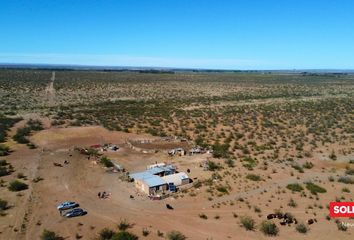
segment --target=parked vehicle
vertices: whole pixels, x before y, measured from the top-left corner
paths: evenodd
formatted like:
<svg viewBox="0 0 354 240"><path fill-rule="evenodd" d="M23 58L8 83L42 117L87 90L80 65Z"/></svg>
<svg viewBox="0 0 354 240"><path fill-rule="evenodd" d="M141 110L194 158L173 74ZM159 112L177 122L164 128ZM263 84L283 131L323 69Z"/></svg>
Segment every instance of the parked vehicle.
<svg viewBox="0 0 354 240"><path fill-rule="evenodd" d="M68 218L80 216L82 216L86 214L87 214L87 212L80 208L76 208L74 209L73 209L65 213L64 216Z"/></svg>
<svg viewBox="0 0 354 240"><path fill-rule="evenodd" d="M75 202L69 201L65 201L67 202L64 202L61 204L57 206L57 209L60 211L74 208L79 207L79 204Z"/></svg>

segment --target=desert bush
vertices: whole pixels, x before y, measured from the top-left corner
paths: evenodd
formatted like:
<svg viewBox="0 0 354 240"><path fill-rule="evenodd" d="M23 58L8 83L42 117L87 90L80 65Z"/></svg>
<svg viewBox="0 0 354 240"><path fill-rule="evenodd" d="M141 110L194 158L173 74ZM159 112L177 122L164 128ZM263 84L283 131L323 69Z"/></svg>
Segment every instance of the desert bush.
<svg viewBox="0 0 354 240"><path fill-rule="evenodd" d="M8 188L11 191L20 191L28 189L28 185L27 184L22 182L18 180L14 180L10 182Z"/></svg>
<svg viewBox="0 0 354 240"><path fill-rule="evenodd" d="M296 226L296 230L300 233L304 233L303 234L307 233L309 229L308 228L305 224L301 223Z"/></svg>
<svg viewBox="0 0 354 240"><path fill-rule="evenodd" d="M313 194L321 193L325 193L326 191L326 189L319 186L311 182L307 182L309 183L306 183L306 188Z"/></svg>
<svg viewBox="0 0 354 240"><path fill-rule="evenodd" d="M348 227L344 224L342 223L344 222L339 222L339 221L335 224L337 224L337 227L339 231L347 231Z"/></svg>
<svg viewBox="0 0 354 240"><path fill-rule="evenodd" d="M261 179L262 178L258 175L254 174L249 174L245 177L248 179L254 181L260 181Z"/></svg>
<svg viewBox="0 0 354 240"><path fill-rule="evenodd" d="M303 163L303 168L305 168L310 169L314 167L312 166L314 166L312 162L305 161L307 162L304 164Z"/></svg>
<svg viewBox="0 0 354 240"><path fill-rule="evenodd" d="M288 203L288 206L296 208L294 207L297 207L297 204L294 199L291 198Z"/></svg>
<svg viewBox="0 0 354 240"><path fill-rule="evenodd" d="M354 169L348 168L345 172L345 174L350 175L354 175Z"/></svg>
<svg viewBox="0 0 354 240"><path fill-rule="evenodd" d="M302 173L304 173L304 171L302 167L299 165L295 164L291 166L299 172Z"/></svg>
<svg viewBox="0 0 354 240"><path fill-rule="evenodd" d="M143 227L142 234L142 235L146 237L147 236L151 233L150 232L148 229L144 228Z"/></svg>
<svg viewBox="0 0 354 240"><path fill-rule="evenodd" d="M110 239L113 240L138 240L138 236L135 235L135 234L125 231L121 231L119 232L114 234L112 238Z"/></svg>
<svg viewBox="0 0 354 240"><path fill-rule="evenodd" d="M5 156L9 155L10 151L10 148L7 146L3 144L0 144L0 156Z"/></svg>
<svg viewBox="0 0 354 240"><path fill-rule="evenodd" d="M347 176L342 176L338 178L338 182L344 183L347 184L354 184L354 178Z"/></svg>
<svg viewBox="0 0 354 240"><path fill-rule="evenodd" d="M207 160L207 169L210 171L215 171L220 169L221 167L220 165L214 162L209 160L208 162Z"/></svg>
<svg viewBox="0 0 354 240"><path fill-rule="evenodd" d="M217 191L218 191L224 194L228 194L229 193L228 188L227 186L223 186L221 185L216 187Z"/></svg>
<svg viewBox="0 0 354 240"><path fill-rule="evenodd" d="M8 175L11 173L8 169L9 168L5 167L0 166L0 177Z"/></svg>
<svg viewBox="0 0 354 240"><path fill-rule="evenodd" d="M268 220L266 220L261 223L260 230L266 235L272 236L276 236L278 234L279 230L275 223L272 222Z"/></svg>
<svg viewBox="0 0 354 240"><path fill-rule="evenodd" d="M6 160L0 160L0 167L3 166L7 166L8 164Z"/></svg>
<svg viewBox="0 0 354 240"><path fill-rule="evenodd" d="M27 137L30 133L31 131L32 130L28 127L24 127L22 128L18 128L16 133L13 137L13 141L14 140L19 143L21 144L25 144L29 143L29 139L28 141Z"/></svg>
<svg viewBox="0 0 354 240"><path fill-rule="evenodd" d="M132 225L125 219L123 219L123 221L122 219L118 225L118 229L122 231L124 231L131 227Z"/></svg>
<svg viewBox="0 0 354 240"><path fill-rule="evenodd" d="M171 231L166 234L166 239L171 240L183 240L187 239L186 236L184 236L181 232L177 231Z"/></svg>
<svg viewBox="0 0 354 240"><path fill-rule="evenodd" d="M114 166L113 162L111 160L104 156L104 157L101 158L101 162L105 167L109 168Z"/></svg>
<svg viewBox="0 0 354 240"><path fill-rule="evenodd" d="M292 184L288 184L287 187L289 190L296 192L300 192L304 189L303 188L300 184L296 183Z"/></svg>
<svg viewBox="0 0 354 240"><path fill-rule="evenodd" d="M247 230L249 231L254 230L255 225L255 221L250 217L248 216L242 216L240 222L242 227L243 227Z"/></svg>
<svg viewBox="0 0 354 240"><path fill-rule="evenodd" d="M331 153L329 156L330 159L334 161L337 160L337 157L333 149Z"/></svg>
<svg viewBox="0 0 354 240"><path fill-rule="evenodd" d="M8 202L0 198L0 210L6 210L8 207Z"/></svg>
<svg viewBox="0 0 354 240"><path fill-rule="evenodd" d="M45 229L42 233L40 237L41 239L42 240L64 240L64 238L56 234L55 232L51 231Z"/></svg>
<svg viewBox="0 0 354 240"><path fill-rule="evenodd" d="M111 240L113 236L115 233L115 232L107 228L102 229L99 233L99 240Z"/></svg>

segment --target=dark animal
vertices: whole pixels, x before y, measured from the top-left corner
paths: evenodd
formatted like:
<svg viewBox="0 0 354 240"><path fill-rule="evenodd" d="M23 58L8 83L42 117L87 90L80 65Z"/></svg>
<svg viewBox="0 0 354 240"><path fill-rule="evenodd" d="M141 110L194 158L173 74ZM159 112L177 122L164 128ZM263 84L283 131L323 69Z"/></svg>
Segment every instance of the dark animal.
<svg viewBox="0 0 354 240"><path fill-rule="evenodd" d="M54 166L59 167L63 167L62 164L57 163L53 163Z"/></svg>
<svg viewBox="0 0 354 240"><path fill-rule="evenodd" d="M289 225L290 224L294 223L293 219L289 218L291 219L287 219L286 221Z"/></svg>
<svg viewBox="0 0 354 240"><path fill-rule="evenodd" d="M314 220L312 219L310 219L306 222L310 225L314 223Z"/></svg>
<svg viewBox="0 0 354 240"><path fill-rule="evenodd" d="M284 226L285 225L288 223L286 221L282 221L281 223L280 221L280 225Z"/></svg>
<svg viewBox="0 0 354 240"><path fill-rule="evenodd" d="M278 219L283 219L284 217L284 215L282 214L278 214L276 215Z"/></svg>
<svg viewBox="0 0 354 240"><path fill-rule="evenodd" d="M277 216L274 214L268 214L267 217L268 220L275 218Z"/></svg>
<svg viewBox="0 0 354 240"><path fill-rule="evenodd" d="M166 208L172 210L174 209L171 205L167 204L166 203Z"/></svg>
<svg viewBox="0 0 354 240"><path fill-rule="evenodd" d="M131 197L129 198L134 199L134 196L132 195L129 196Z"/></svg>
<svg viewBox="0 0 354 240"><path fill-rule="evenodd" d="M187 173L190 173L190 169L187 169Z"/></svg>
<svg viewBox="0 0 354 240"><path fill-rule="evenodd" d="M297 224L298 222L296 218L294 218L294 224Z"/></svg>

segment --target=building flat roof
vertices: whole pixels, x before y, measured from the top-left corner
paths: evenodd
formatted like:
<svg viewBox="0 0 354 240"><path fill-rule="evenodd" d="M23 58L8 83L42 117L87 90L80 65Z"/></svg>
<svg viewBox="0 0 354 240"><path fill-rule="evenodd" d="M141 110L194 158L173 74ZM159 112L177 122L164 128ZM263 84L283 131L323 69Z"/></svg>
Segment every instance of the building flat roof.
<svg viewBox="0 0 354 240"><path fill-rule="evenodd" d="M154 175L150 176L152 177L145 178L141 181L143 181L150 187L160 186L163 185L167 184L161 177Z"/></svg>
<svg viewBox="0 0 354 240"><path fill-rule="evenodd" d="M189 178L187 174L183 172L179 172L179 173L169 175L162 177L165 181L169 183L170 182L171 182L175 183Z"/></svg>

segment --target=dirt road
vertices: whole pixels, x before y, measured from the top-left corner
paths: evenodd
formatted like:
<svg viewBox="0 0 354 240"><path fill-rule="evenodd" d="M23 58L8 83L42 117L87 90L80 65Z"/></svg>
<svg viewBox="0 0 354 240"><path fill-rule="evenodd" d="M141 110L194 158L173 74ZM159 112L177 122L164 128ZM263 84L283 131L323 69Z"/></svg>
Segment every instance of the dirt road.
<svg viewBox="0 0 354 240"><path fill-rule="evenodd" d="M55 90L54 85L55 77L55 73L53 70L52 75L52 76L48 85L45 90L46 104L50 105L48 106L53 106L55 103Z"/></svg>

